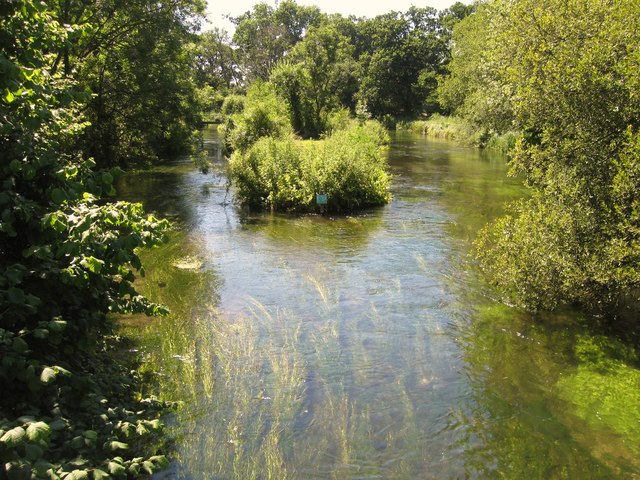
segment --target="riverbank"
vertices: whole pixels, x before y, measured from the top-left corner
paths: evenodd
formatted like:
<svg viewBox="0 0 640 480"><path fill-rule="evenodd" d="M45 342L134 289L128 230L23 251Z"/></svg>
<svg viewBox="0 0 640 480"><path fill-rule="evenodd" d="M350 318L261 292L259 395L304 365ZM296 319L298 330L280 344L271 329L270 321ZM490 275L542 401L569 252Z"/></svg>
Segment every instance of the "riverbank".
<svg viewBox="0 0 640 480"><path fill-rule="evenodd" d="M418 119L410 120L399 120L395 122L395 129L399 131L409 131L423 135L431 138L444 139L455 141L461 144L481 148L487 148L500 151L505 153L514 147L517 136L516 132L510 132L500 135L494 132L478 129L459 117L442 116L434 113L430 118L423 120Z"/></svg>

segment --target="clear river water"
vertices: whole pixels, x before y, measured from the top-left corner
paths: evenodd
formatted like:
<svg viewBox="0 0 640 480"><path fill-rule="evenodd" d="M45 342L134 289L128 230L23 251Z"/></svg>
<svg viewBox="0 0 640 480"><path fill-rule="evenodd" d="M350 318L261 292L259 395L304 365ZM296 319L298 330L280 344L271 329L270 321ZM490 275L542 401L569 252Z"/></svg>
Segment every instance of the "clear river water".
<svg viewBox="0 0 640 480"><path fill-rule="evenodd" d="M498 302L471 255L474 236L491 219L504 212L505 204L525 194L518 180L507 177L506 159L499 154L396 132L389 150L393 199L388 206L348 216L255 214L242 211L232 204L233 190L227 188L225 165L214 129L204 130L205 146L215 168L203 175L186 159L122 177L119 184L120 198L142 202L149 209L176 222L169 244L144 254L146 277L140 284L141 291L172 308L169 317L150 320L133 317L123 319L124 329L139 337L143 368L156 395L184 402L170 420L177 459L162 479L438 479L461 478L551 479L640 478L640 374L638 353L622 328L597 326L605 320L569 310L554 314L531 315Z"/></svg>

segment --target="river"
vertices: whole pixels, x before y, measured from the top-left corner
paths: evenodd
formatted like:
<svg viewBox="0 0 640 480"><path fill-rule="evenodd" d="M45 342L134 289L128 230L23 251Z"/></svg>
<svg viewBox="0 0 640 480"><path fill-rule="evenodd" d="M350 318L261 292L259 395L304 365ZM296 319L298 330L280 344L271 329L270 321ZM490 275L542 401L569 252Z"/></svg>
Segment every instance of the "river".
<svg viewBox="0 0 640 480"><path fill-rule="evenodd" d="M165 477L182 479L319 478L353 479L538 478L640 478L640 374L637 351L609 331L593 326L601 321L569 310L555 315L531 315L494 301L492 291L478 271L470 253L477 230L503 211L505 203L525 194L518 181L507 177L506 159L498 154L431 140L409 133L395 133L389 152L393 199L389 206L348 216L249 214L232 205L215 129L204 130L205 145L215 167L205 176L184 160L125 176L118 185L121 198L143 202L147 208L171 219L178 225L169 244L144 255L147 273L142 291L171 308L171 316L149 322L133 318L123 322L130 331L140 332L144 369L161 397L185 402L170 421L178 457Z"/></svg>

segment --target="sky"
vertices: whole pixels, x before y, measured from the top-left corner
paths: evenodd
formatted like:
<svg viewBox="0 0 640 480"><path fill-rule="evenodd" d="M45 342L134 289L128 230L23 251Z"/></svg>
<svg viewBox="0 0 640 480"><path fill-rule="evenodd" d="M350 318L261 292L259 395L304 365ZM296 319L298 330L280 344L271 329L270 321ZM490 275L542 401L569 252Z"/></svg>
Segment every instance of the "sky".
<svg viewBox="0 0 640 480"><path fill-rule="evenodd" d="M352 14L359 17L366 17L371 18L390 11L406 11L413 5L420 7L430 6L440 10L445 9L458 0L338 0L295 0L300 5L317 5L323 13L340 13L345 16ZM233 26L229 21L224 19L224 15L238 16L251 9L254 5L262 0L208 0L207 11L207 22L202 25L203 30L208 30L216 27L223 28L229 32L233 33ZM269 4L275 6L275 0L263 0ZM470 1L461 0L465 3L470 3Z"/></svg>

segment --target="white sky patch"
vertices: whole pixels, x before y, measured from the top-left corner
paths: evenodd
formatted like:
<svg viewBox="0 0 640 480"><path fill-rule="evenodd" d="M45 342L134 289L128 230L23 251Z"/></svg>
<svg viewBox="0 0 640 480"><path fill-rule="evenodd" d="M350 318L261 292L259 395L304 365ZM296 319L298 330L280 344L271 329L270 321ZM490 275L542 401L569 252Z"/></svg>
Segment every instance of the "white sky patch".
<svg viewBox="0 0 640 480"><path fill-rule="evenodd" d="M420 2L415 0L372 0L366 1L358 0L354 1L344 0L297 0L298 5L316 5L324 13L339 13L346 17L352 15L371 18L392 11L406 11L413 5L420 7L430 6L438 10L442 10L454 4L458 0L429 0ZM202 24L202 30L209 30L215 27L222 28L232 34L235 26L225 19L226 15L237 17L250 9L261 0L208 0L206 15L208 21ZM265 0L266 3L275 7L276 0ZM462 0L464 4L471 2Z"/></svg>

